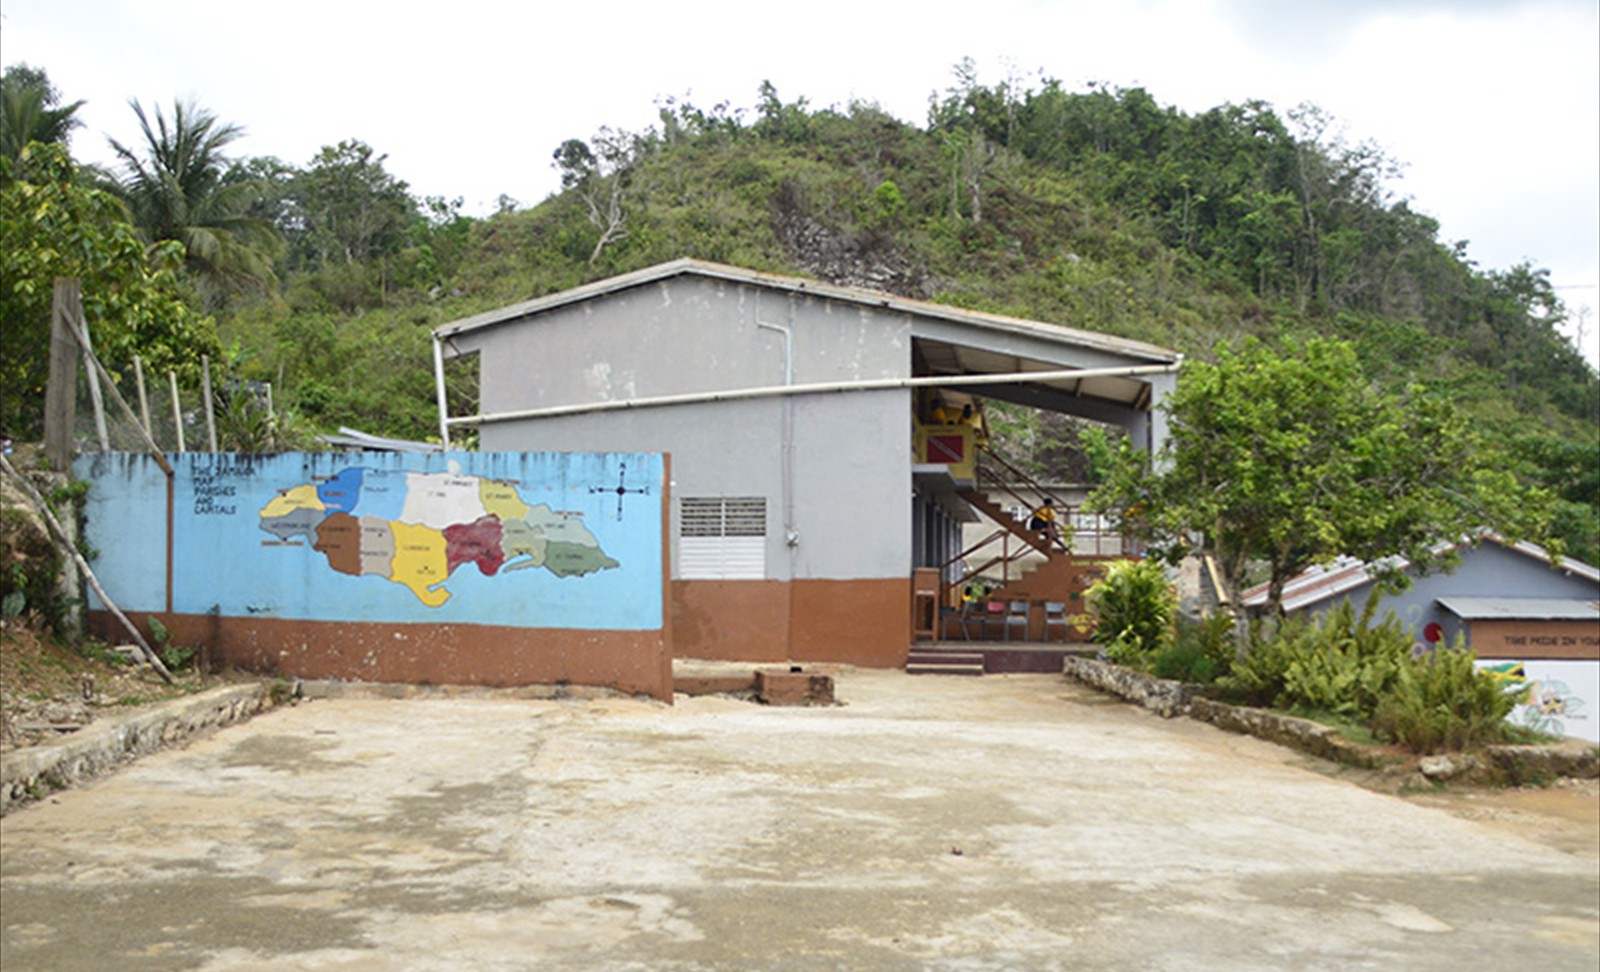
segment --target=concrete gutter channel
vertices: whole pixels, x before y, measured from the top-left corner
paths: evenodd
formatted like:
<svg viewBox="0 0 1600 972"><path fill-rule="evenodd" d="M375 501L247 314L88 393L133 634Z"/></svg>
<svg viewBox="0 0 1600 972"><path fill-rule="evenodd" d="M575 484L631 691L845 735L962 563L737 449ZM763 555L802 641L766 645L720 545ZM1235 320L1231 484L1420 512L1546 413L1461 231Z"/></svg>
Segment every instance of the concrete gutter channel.
<svg viewBox="0 0 1600 972"><path fill-rule="evenodd" d="M1225 704L1199 694L1200 686L1158 678L1092 658L1068 656L1064 663L1064 675L1098 690L1125 699L1168 719L1184 715L1231 732L1249 735L1340 764L1367 769L1380 769L1394 765L1397 757L1391 751L1348 740L1333 727L1268 710ZM1577 739L1550 745L1503 745L1486 747L1482 759L1473 754L1453 754L1422 758L1417 769L1427 780L1439 782L1454 779L1475 782L1502 782L1517 785L1562 777L1600 779L1600 748Z"/></svg>

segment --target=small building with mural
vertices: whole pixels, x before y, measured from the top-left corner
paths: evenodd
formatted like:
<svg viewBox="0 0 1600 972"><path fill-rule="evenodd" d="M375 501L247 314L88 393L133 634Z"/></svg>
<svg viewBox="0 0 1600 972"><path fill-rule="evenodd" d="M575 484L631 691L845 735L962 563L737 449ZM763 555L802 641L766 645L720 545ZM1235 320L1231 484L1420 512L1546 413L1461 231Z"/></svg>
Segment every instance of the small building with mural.
<svg viewBox="0 0 1600 972"><path fill-rule="evenodd" d="M1393 611L1413 633L1419 654L1463 641L1476 653L1479 665L1529 686L1529 699L1511 718L1536 730L1600 742L1600 569L1566 557L1556 558L1539 546L1526 542L1510 543L1488 533L1474 543L1446 549L1460 558L1453 571L1419 575L1411 570L1411 587L1400 593L1382 595L1379 611ZM1284 585L1283 606L1286 613L1319 615L1346 599L1361 607L1378 582L1369 566L1349 558L1301 574ZM1259 609L1267 603L1265 586L1245 592L1245 609Z"/></svg>
<svg viewBox="0 0 1600 972"><path fill-rule="evenodd" d="M660 451L671 454L674 502L670 510L670 612L675 655L711 659L830 661L894 668L905 663L915 634L936 638L939 613L957 601L965 569L961 524L986 517L1054 563L1002 594L1025 605L1018 637L1044 635L1044 610L1083 586L1084 568L1060 542L1017 522L983 480L984 401L997 400L1076 415L1120 427L1141 447L1157 448L1166 436L1160 403L1175 384L1179 353L1102 334L694 260L678 260L450 323L434 330L442 410L444 361L476 355L479 397L476 414L440 416L444 439L476 427L483 449Z"/></svg>

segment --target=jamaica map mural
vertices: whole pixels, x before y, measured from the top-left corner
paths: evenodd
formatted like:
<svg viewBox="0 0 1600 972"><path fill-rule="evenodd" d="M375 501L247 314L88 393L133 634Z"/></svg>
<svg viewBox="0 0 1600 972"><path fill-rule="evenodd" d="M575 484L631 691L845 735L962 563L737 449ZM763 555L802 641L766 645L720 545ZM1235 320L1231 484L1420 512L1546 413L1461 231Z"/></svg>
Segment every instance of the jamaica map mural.
<svg viewBox="0 0 1600 972"><path fill-rule="evenodd" d="M471 563L485 576L540 567L559 577L579 576L619 567L618 561L607 555L578 512L554 510L547 504L529 505L513 483L452 471L434 473L352 466L320 481L302 483L281 489L259 512L260 529L286 545L303 536L326 560L329 570L356 576L374 575L406 587L426 607L439 607L452 597L446 583L457 569Z"/></svg>

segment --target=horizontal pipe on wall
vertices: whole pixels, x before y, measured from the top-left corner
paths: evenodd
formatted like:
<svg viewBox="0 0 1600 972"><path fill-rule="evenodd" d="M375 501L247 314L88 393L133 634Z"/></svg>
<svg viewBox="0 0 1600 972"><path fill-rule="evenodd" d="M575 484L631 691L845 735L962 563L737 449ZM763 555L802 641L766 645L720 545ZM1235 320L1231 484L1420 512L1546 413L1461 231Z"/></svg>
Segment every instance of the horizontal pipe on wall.
<svg viewBox="0 0 1600 972"><path fill-rule="evenodd" d="M875 379L791 385L783 385L627 399L443 418L444 425L479 425L499 422L556 417L632 409L803 395L903 389L921 387L1015 384L1026 381L1051 381L1167 374L1177 372L1179 364L1087 369L1023 372L988 375L953 375L887 379Z"/></svg>

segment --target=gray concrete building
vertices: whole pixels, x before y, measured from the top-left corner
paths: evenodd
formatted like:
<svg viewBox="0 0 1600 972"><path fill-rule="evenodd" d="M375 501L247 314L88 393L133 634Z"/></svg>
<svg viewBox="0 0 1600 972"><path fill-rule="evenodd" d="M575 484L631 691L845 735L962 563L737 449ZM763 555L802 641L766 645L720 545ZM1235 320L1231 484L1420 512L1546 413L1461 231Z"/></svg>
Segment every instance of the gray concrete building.
<svg viewBox="0 0 1600 972"><path fill-rule="evenodd" d="M1159 404L1174 385L1180 354L1165 348L1062 327L693 260L682 259L453 322L434 331L441 390L441 431L446 437L476 426L481 450L636 451L670 453L672 501L672 641L677 657L834 661L886 667L904 663L911 640L914 569L942 566L960 550L961 523L979 514L971 504L975 429L955 415L929 415L929 405L998 399L1121 425L1141 446L1156 447L1166 435ZM478 356L479 410L473 415L444 414L443 361L465 355Z"/></svg>

